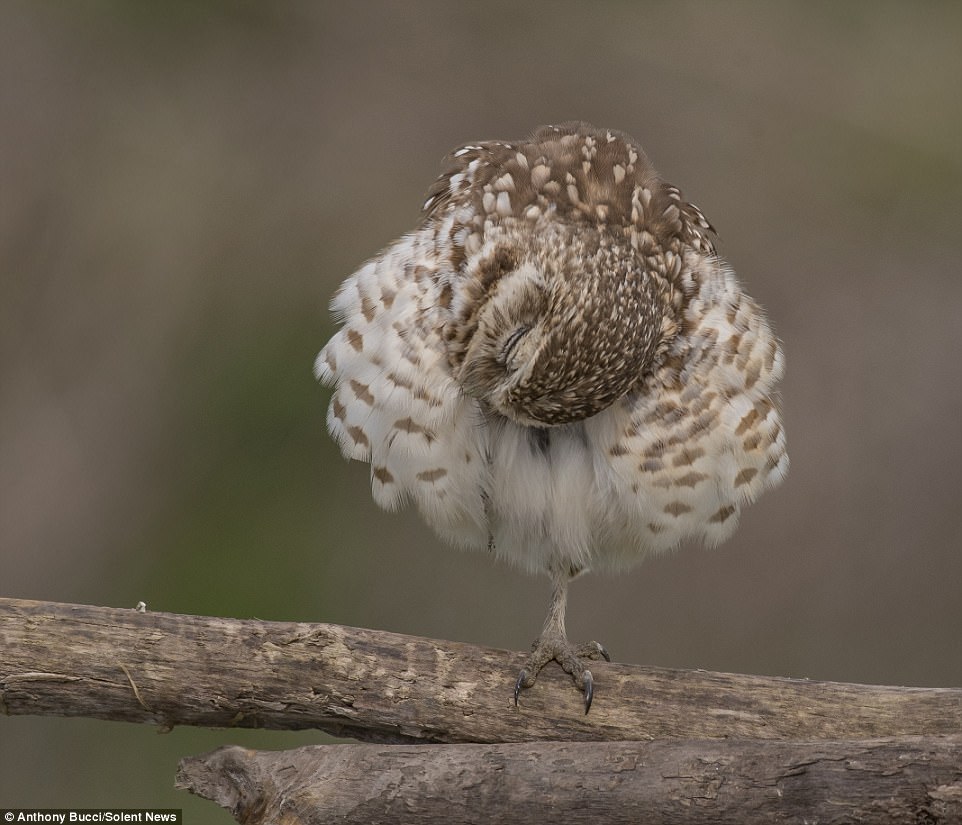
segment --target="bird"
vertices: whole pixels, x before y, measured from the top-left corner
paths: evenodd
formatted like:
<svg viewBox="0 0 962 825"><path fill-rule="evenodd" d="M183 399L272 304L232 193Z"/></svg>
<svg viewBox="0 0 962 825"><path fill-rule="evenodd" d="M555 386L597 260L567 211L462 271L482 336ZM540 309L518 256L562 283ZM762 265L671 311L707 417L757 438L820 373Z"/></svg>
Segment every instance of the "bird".
<svg viewBox="0 0 962 825"><path fill-rule="evenodd" d="M626 134L579 121L540 127L526 140L466 143L448 154L441 175L429 190L417 226L374 256L343 282L330 303L338 328L316 358L315 376L333 389L327 416L328 430L346 458L368 463L373 500L389 512L411 502L438 536L455 546L479 550L551 578L552 594L545 625L514 684L514 705L548 663L556 660L581 691L586 714L595 691L589 662L611 657L597 641L575 646L566 638L565 617L569 582L587 570L618 572L691 539L713 546L732 535L743 507L783 479L789 466L778 388L785 366L783 351L763 310L743 289L730 266L716 251L716 232L700 210L660 177L639 145Z"/></svg>

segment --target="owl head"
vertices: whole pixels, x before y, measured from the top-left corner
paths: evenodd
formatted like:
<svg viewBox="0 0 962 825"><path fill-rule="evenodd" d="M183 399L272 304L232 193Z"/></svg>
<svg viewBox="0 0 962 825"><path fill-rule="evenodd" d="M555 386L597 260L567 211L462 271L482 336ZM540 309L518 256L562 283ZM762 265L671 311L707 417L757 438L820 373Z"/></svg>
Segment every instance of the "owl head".
<svg viewBox="0 0 962 825"><path fill-rule="evenodd" d="M644 374L671 330L670 284L662 277L639 266L634 252L590 227L573 227L548 217L544 222L512 231L495 232L465 269L484 288L457 377L465 390L509 418L529 426L549 426L580 420L603 410L627 392Z"/></svg>
<svg viewBox="0 0 962 825"><path fill-rule="evenodd" d="M661 181L639 148L625 136L578 123L540 129L529 142L476 144L456 150L447 171L432 190L426 205L428 217L450 244L449 270L443 292L448 320L445 329L452 372L464 389L498 413L527 426L551 426L581 420L605 409L643 380L677 332L684 301L684 262L687 251L711 252L710 227L696 208L682 201L677 190Z"/></svg>

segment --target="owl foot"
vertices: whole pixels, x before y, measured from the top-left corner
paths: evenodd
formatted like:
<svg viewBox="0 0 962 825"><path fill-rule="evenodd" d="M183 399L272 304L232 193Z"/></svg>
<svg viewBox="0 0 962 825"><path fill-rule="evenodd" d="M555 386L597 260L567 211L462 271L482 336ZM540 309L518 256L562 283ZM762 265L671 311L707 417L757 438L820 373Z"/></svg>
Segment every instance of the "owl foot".
<svg viewBox="0 0 962 825"><path fill-rule="evenodd" d="M575 647L562 635L545 633L534 644L532 653L521 670L515 685L514 699L517 706L521 691L533 686L541 669L550 661L557 661L565 672L571 675L576 686L583 690L586 715L590 709L593 697L593 678L591 672L587 669L583 660L601 660L610 661L609 653L602 645L594 641Z"/></svg>

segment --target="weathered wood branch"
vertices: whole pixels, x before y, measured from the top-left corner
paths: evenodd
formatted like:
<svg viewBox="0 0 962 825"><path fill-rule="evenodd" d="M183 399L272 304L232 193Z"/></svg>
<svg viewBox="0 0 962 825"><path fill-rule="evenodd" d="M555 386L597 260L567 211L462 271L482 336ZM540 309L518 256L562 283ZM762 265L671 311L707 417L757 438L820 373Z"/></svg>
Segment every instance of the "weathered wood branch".
<svg viewBox="0 0 962 825"><path fill-rule="evenodd" d="M244 825L320 825L324 823L464 823L529 822L541 825L660 822L748 825L777 822L882 823L911 825L962 822L962 736L809 743L723 740L635 742L534 743L491 745L409 746L344 745L307 747L281 752L252 751L233 746L181 762L176 785L224 806Z"/></svg>
<svg viewBox="0 0 962 825"><path fill-rule="evenodd" d="M962 821L962 690L883 687L596 664L596 700L589 717L582 714L580 694L558 668L548 669L516 708L511 701L512 682L525 654L331 625L236 620L0 599L0 712L76 716L158 724L319 729L376 742L476 742L489 744L321 746L267 754L231 747L181 763L179 785L219 803L245 823L534 821L548 823L667 821L752 823L785 820L948 823Z"/></svg>
<svg viewBox="0 0 962 825"><path fill-rule="evenodd" d="M548 667L515 708L511 688L525 654L334 625L226 619L0 598L0 713L75 716L157 724L318 730L375 742L490 743L547 740L629 740L728 737L762 739L831 740L959 733L962 729L962 690L883 687L595 663L596 695L590 715L584 716L580 694L560 668Z"/></svg>

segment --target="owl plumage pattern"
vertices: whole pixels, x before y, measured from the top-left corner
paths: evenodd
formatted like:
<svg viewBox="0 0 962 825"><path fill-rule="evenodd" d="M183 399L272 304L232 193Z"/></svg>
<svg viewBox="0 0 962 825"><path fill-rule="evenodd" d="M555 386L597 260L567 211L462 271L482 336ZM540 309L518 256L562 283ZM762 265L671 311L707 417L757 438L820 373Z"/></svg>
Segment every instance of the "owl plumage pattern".
<svg viewBox="0 0 962 825"><path fill-rule="evenodd" d="M785 368L782 352L762 310L741 288L732 270L715 252L713 229L699 210L659 177L638 145L622 133L574 123L540 128L528 141L470 143L453 152L425 201L421 223L346 279L331 304L342 326L317 357L316 375L335 388L328 415L328 428L347 457L370 463L373 498L383 507L394 510L410 500L437 534L459 546L489 550L532 571L545 571L561 586L584 569L621 569L694 538L714 545L733 533L741 508L784 477L788 462L776 388Z"/></svg>

